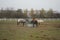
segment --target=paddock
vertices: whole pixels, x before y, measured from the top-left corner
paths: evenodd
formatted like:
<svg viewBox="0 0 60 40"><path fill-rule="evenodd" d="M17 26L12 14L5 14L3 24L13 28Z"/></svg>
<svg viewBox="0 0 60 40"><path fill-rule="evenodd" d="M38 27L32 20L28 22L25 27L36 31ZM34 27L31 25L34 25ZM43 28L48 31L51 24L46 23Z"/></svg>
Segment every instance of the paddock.
<svg viewBox="0 0 60 40"><path fill-rule="evenodd" d="M29 27L25 25L24 28L21 23L17 28L17 24L16 26L17 22L17 18L16 20L12 19L10 20L1 20L0 23L0 40L6 39L9 40L60 40L60 27L59 29L60 25L60 20L53 20L55 21L51 20L44 20L44 22L40 24L41 25L36 28ZM46 24L47 23L49 24Z"/></svg>

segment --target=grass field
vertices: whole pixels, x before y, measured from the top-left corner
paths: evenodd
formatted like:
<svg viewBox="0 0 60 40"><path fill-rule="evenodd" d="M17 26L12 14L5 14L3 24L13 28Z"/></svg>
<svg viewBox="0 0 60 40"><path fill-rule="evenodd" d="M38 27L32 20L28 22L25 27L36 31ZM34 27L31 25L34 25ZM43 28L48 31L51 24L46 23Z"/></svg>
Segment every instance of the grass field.
<svg viewBox="0 0 60 40"><path fill-rule="evenodd" d="M40 23L40 25L39 26L34 28L32 27L27 27L25 24L24 28L22 24L21 24L17 26L16 23L18 21L11 20L13 21L5 20L7 21L2 20L1 22L0 20L0 40L60 40L60 20L48 21L43 22L45 23Z"/></svg>

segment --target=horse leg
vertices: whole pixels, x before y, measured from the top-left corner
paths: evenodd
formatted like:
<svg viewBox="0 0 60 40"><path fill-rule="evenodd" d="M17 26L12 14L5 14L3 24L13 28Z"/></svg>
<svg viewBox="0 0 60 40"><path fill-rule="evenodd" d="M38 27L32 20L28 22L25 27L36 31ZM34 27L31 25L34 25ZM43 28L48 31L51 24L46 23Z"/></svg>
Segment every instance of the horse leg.
<svg viewBox="0 0 60 40"><path fill-rule="evenodd" d="M36 27L34 25L36 24L33 23L33 27Z"/></svg>
<svg viewBox="0 0 60 40"><path fill-rule="evenodd" d="M17 26L19 24L17 21Z"/></svg>
<svg viewBox="0 0 60 40"><path fill-rule="evenodd" d="M17 24L18 26L20 22L17 22Z"/></svg>
<svg viewBox="0 0 60 40"><path fill-rule="evenodd" d="M23 25L24 27L24 23L23 21Z"/></svg>
<svg viewBox="0 0 60 40"><path fill-rule="evenodd" d="M39 24L40 26L40 23Z"/></svg>
<svg viewBox="0 0 60 40"><path fill-rule="evenodd" d="M35 23L36 27L38 27L38 22Z"/></svg>
<svg viewBox="0 0 60 40"><path fill-rule="evenodd" d="M23 22L23 27L25 24L25 22Z"/></svg>
<svg viewBox="0 0 60 40"><path fill-rule="evenodd" d="M37 24L35 24L36 26L37 28Z"/></svg>

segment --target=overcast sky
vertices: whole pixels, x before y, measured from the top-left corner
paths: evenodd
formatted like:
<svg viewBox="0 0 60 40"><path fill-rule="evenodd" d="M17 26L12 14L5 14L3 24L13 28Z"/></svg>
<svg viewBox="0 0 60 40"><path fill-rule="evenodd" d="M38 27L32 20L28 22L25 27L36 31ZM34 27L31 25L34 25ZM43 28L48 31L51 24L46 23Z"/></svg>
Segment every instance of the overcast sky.
<svg viewBox="0 0 60 40"><path fill-rule="evenodd" d="M60 7L59 3L60 5L60 0L0 0L0 8L4 8L11 7L15 9L21 8L22 9L27 9L25 8L29 9L33 8L34 9L39 9L43 8L47 10L50 8L54 9L52 10L56 10L60 11Z"/></svg>

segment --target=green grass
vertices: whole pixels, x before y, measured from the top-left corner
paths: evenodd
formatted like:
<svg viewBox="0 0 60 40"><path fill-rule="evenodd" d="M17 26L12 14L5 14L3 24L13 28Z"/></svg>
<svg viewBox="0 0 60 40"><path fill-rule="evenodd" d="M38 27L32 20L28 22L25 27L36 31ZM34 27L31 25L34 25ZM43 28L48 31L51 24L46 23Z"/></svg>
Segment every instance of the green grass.
<svg viewBox="0 0 60 40"><path fill-rule="evenodd" d="M0 21L0 40L6 39L9 40L60 40L60 29L55 27L54 23L56 23L57 26L58 22L57 20L54 22L50 21L46 21L46 22L40 24L40 26L36 28L35 26L35 28L31 27L24 26L23 28L22 24L18 25L17 27L16 22L17 21L12 21L6 20L8 21ZM48 24L49 25L46 24L47 22ZM60 21L59 22L60 24Z"/></svg>

